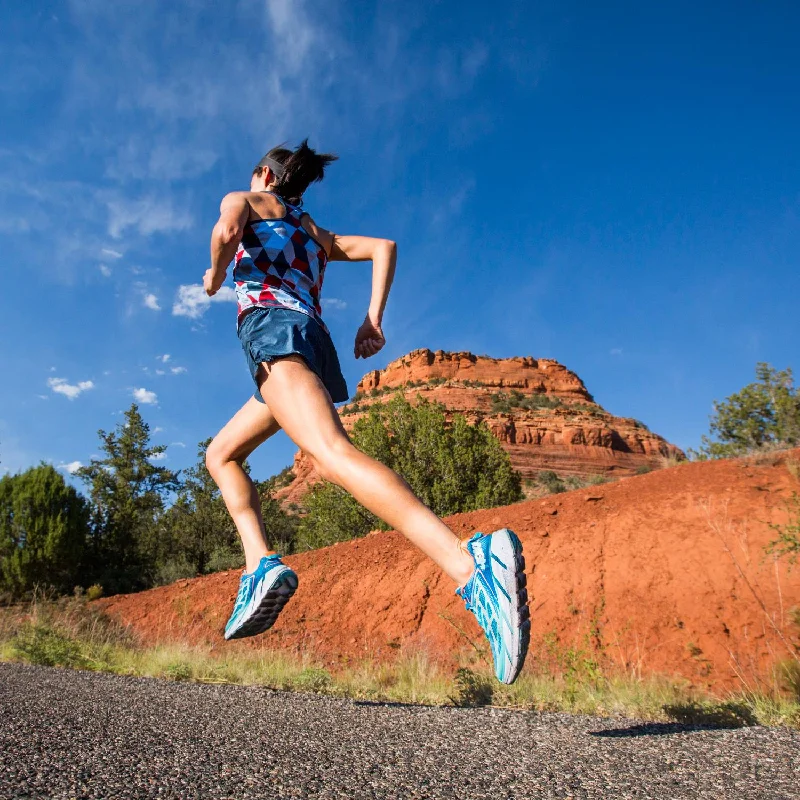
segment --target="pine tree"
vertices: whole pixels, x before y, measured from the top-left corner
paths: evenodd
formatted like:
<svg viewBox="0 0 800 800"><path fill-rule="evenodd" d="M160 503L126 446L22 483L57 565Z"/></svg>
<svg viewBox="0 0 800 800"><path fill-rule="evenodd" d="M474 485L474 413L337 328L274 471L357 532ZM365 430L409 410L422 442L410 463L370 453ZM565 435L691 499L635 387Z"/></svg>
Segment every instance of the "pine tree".
<svg viewBox="0 0 800 800"><path fill-rule="evenodd" d="M107 593L139 590L152 584L158 565L160 547L158 522L163 513L167 496L179 488L178 475L167 468L153 463L167 451L165 445L151 446L149 427L140 414L135 403L124 413L125 419L113 432L98 431L104 458L94 459L77 473L87 486L92 508L91 555L95 581L101 584Z"/></svg>
<svg viewBox="0 0 800 800"><path fill-rule="evenodd" d="M789 447L800 444L800 389L794 387L792 369L779 371L766 363L759 363L756 368L756 380L722 402L714 401L714 412L710 420L710 436L702 436L700 451L692 454L699 459L732 457L746 454L762 448Z"/></svg>
<svg viewBox="0 0 800 800"><path fill-rule="evenodd" d="M24 595L36 586L49 587L61 592L69 591L81 581L80 569L83 560L88 529L88 510L86 502L51 465L41 464L22 473L0 479L0 588L14 596Z"/></svg>

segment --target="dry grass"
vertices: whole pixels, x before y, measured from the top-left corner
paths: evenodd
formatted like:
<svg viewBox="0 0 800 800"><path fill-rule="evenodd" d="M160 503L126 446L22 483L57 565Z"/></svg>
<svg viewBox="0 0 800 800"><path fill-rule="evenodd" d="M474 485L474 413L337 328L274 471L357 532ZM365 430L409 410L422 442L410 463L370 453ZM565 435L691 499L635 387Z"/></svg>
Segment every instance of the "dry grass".
<svg viewBox="0 0 800 800"><path fill-rule="evenodd" d="M789 692L744 692L719 699L697 693L682 683L664 678L605 673L591 655L580 650L560 649L552 642L545 656L530 659L542 669L537 673L525 672L511 687L496 683L488 666L479 659L464 663L455 673L436 664L424 650L401 651L393 664L379 663L370 660L335 671L328 670L321 661L310 654L294 654L278 651L213 653L210 647L193 647L177 643L144 647L125 629L92 609L83 598L68 598L57 601L35 600L28 608L0 609L0 660L22 662L198 682L261 685L280 690L306 691L356 699L438 705L488 705L507 708L565 712L725 726L759 724L800 726L800 697ZM788 689L800 682L800 674L786 674Z"/></svg>

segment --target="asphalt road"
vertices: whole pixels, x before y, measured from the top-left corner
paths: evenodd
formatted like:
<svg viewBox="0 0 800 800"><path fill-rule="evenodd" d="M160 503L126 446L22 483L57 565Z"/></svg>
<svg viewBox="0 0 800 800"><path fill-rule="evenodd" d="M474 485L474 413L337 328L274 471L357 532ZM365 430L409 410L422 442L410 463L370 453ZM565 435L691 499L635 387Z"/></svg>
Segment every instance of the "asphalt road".
<svg viewBox="0 0 800 800"><path fill-rule="evenodd" d="M511 800L534 798L651 798L666 800L682 798L800 798L800 732L756 727L731 730L692 729L682 726L488 709L432 708L368 703L270 691L254 687L196 685L0 663L0 798L199 798L203 800L295 798L441 798Z"/></svg>

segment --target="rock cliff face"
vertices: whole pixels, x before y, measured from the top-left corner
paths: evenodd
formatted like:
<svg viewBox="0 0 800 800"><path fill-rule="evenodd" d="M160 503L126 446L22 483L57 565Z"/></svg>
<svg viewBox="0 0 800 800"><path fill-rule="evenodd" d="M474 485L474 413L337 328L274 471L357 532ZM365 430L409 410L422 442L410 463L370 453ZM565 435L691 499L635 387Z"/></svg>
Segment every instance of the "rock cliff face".
<svg viewBox="0 0 800 800"><path fill-rule="evenodd" d="M451 412L463 413L472 424L483 420L509 453L514 467L530 480L540 471L552 470L563 476L630 475L642 467L659 467L663 458L683 458L682 451L634 419L613 416L598 405L576 374L554 360L523 357L496 359L467 352L450 352L419 349L388 364L385 369L368 372L358 384L354 399L340 409L343 424L348 431L372 403L387 402L398 391L412 401L418 396L441 403ZM294 463L295 481L276 494L286 502L298 502L318 478L307 458L298 451Z"/></svg>

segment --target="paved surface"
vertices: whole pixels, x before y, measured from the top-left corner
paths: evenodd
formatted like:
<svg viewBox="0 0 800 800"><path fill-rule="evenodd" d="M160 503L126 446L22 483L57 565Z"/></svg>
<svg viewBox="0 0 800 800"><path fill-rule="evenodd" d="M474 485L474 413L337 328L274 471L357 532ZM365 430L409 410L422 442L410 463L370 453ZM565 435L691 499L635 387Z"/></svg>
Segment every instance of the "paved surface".
<svg viewBox="0 0 800 800"><path fill-rule="evenodd" d="M0 664L0 798L199 798L203 800L297 798L442 798L512 800L535 798L651 798L666 800L682 798L800 798L800 733L784 729L691 730L681 726L483 709L451 709L363 703L244 687L196 685L16 665Z"/></svg>

